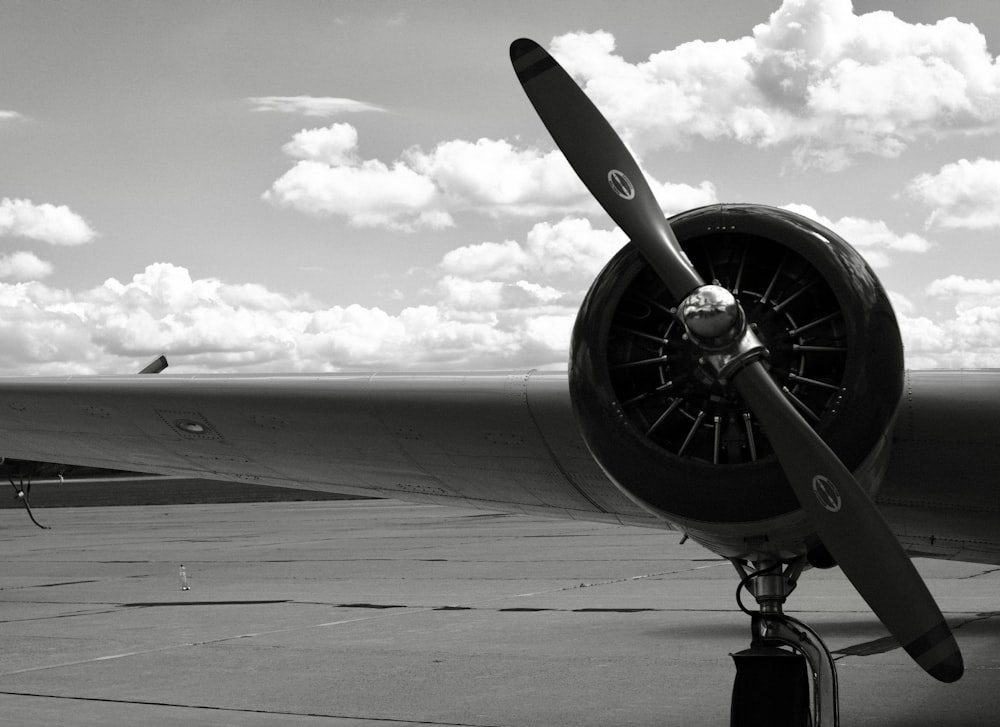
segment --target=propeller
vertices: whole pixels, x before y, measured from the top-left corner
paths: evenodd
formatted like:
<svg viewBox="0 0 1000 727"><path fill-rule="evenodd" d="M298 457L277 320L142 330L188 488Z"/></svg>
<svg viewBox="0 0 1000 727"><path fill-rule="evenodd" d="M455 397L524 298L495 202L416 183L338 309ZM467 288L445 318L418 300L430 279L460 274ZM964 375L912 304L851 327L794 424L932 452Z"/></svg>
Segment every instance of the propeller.
<svg viewBox="0 0 1000 727"><path fill-rule="evenodd" d="M816 534L869 606L905 650L930 675L946 683L959 679L964 669L959 647L928 589L872 501L845 466L782 393L760 361L767 349L747 324L737 299L721 285L706 285L682 251L635 159L606 119L564 69L539 44L527 39L518 39L510 47L511 60L519 80L545 126L581 180L642 254L673 296L681 302L677 313L689 336L723 380L733 384L767 432L779 462Z"/></svg>

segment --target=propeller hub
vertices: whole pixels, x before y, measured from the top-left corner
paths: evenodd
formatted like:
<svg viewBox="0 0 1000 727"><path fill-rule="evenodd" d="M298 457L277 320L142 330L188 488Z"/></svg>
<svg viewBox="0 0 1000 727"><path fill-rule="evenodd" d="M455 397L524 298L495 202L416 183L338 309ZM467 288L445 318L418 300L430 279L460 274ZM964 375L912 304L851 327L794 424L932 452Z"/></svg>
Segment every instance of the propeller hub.
<svg viewBox="0 0 1000 727"><path fill-rule="evenodd" d="M744 314L738 301L728 289L711 283L698 288L687 296L678 308L678 314L689 336L696 345L707 351L715 351L727 348L742 338L746 327Z"/></svg>

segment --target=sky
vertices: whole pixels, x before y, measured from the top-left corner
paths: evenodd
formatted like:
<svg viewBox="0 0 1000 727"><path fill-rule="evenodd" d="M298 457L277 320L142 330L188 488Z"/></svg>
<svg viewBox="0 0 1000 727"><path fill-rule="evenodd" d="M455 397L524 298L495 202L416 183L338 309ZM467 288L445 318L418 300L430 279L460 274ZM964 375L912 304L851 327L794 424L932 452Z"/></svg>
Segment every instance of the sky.
<svg viewBox="0 0 1000 727"><path fill-rule="evenodd" d="M565 368L571 326L584 293L604 264L626 241L573 175L532 110L509 65L508 44L518 36L538 40L571 72L640 158L666 214L716 202L754 202L787 207L824 223L860 249L891 293L911 368L1000 367L1000 12L992 0L857 2L831 0L488 2L448 0L429 2L38 2L0 1L0 374L130 373L165 352L175 373Z"/></svg>

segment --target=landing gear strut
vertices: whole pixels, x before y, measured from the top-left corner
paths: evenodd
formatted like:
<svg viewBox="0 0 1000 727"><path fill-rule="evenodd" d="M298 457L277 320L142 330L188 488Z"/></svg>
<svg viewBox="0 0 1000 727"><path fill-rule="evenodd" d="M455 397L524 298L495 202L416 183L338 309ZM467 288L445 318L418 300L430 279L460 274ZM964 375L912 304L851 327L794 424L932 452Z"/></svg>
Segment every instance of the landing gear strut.
<svg viewBox="0 0 1000 727"><path fill-rule="evenodd" d="M802 622L783 614L781 606L794 588L806 561L801 557L784 568L780 561L757 563L757 569L748 573L743 562L733 561L742 579L736 595L740 607L751 616L751 648L732 655L737 668L731 707L731 727L753 727L757 725L780 727L839 727L839 713L837 675L831 654L815 631ZM744 588L751 590L760 608L758 612L751 612L743 606L740 596ZM810 712L810 680L812 708Z"/></svg>

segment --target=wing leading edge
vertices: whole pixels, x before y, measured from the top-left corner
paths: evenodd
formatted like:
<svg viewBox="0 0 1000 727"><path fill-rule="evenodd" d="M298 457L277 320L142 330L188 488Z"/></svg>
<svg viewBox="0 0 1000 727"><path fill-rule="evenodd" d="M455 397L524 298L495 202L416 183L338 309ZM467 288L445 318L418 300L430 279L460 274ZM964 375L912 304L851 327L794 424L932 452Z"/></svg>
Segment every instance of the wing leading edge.
<svg viewBox="0 0 1000 727"><path fill-rule="evenodd" d="M155 376L32 378L0 378L0 454L15 458L374 495L579 519L670 527L622 495L597 467L580 437L571 410L565 373L519 372L434 374L345 374L289 376Z"/></svg>

